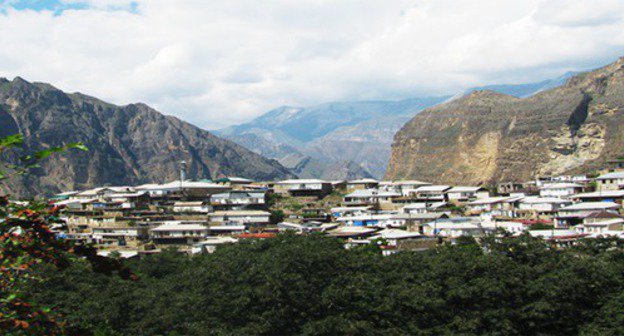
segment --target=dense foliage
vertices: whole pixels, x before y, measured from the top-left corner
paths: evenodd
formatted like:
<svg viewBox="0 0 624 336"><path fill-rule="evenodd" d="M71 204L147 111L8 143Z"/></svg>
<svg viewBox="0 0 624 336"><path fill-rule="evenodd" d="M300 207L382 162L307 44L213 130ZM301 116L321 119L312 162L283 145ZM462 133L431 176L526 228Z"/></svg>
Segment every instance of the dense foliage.
<svg viewBox="0 0 624 336"><path fill-rule="evenodd" d="M368 335L432 335L455 334L526 335L624 334L624 254L621 241L612 240L589 240L576 247L563 250L555 249L545 242L528 237L486 240L482 245L466 238L453 246L447 245L425 252L405 252L385 257L373 248L345 250L338 240L320 236L299 236L287 234L273 239L251 241L221 247L213 254L190 257L171 251L127 262L141 280L128 281L93 273L87 263L77 263L63 271L40 270L50 275L44 283L30 290L33 299L55 308L66 317L69 331L79 334L94 332L101 335L203 335L207 334L268 335Z"/></svg>
<svg viewBox="0 0 624 336"><path fill-rule="evenodd" d="M50 225L58 221L59 208L36 202L11 202L7 196L0 195L0 333L4 335L53 335L66 333L62 315L48 306L42 305L30 295L31 289L45 281L48 274L40 272L41 265L49 265L58 270L65 268L78 258L88 263L93 271L109 274L116 273L127 279L134 275L118 261L97 256L95 249L89 246L58 239L50 229ZM73 143L60 147L53 147L41 150L29 155L22 155L16 164L0 164L0 182L13 176L27 173L30 169L38 167L38 162L53 154L72 148L87 150L81 143ZM21 134L0 138L0 154L21 145L23 141Z"/></svg>

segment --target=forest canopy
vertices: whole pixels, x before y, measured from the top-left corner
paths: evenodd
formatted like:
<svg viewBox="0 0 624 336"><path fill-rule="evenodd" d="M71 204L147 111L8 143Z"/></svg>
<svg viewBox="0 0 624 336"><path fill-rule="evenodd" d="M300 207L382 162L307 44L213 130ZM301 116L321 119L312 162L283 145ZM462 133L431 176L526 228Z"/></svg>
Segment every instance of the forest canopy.
<svg viewBox="0 0 624 336"><path fill-rule="evenodd" d="M624 253L621 241L610 239L587 240L572 248L556 249L544 241L526 236L518 238L487 239L479 244L470 238L462 239L455 245L446 245L424 252L403 252L385 257L374 248L345 250L339 240L316 235L306 236L283 234L274 239L254 240L220 247L215 253L190 257L172 250L124 262L140 279L133 281L93 272L91 264L80 261L61 271L44 265L39 271L45 274L41 283L28 289L32 300L51 307L64 318L67 332L82 335L282 335L430 335L453 334L525 335L624 334Z"/></svg>

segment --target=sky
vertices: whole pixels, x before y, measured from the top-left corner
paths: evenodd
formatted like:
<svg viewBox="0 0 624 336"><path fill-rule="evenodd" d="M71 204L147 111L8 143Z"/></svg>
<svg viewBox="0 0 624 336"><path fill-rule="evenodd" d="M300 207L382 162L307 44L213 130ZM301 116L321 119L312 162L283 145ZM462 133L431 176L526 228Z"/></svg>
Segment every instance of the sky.
<svg viewBox="0 0 624 336"><path fill-rule="evenodd" d="M174 115L206 129L215 129L248 121L280 105L305 106L331 101L372 100L392 100L422 96L454 94L470 87L490 84L534 82L556 77L568 71L585 70L608 64L624 54L624 1L620 0L331 0L135 0L46 0L42 1L0 0L0 77L22 77L30 81L48 82L65 91L85 93L119 105L143 102L166 114Z"/></svg>

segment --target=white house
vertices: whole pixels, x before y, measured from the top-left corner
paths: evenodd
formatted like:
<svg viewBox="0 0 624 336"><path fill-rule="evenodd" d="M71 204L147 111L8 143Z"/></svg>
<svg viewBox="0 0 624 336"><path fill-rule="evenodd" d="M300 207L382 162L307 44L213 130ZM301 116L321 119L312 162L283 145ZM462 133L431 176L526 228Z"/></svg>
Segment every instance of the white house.
<svg viewBox="0 0 624 336"><path fill-rule="evenodd" d="M572 201L561 198L555 197L526 197L519 201L517 208L519 212L523 211L536 213L539 214L546 214L556 212L562 207L572 204Z"/></svg>
<svg viewBox="0 0 624 336"><path fill-rule="evenodd" d="M222 223L236 223L240 225L265 225L269 224L270 220L270 213L266 211L258 210L231 210L227 211L217 211L208 214L211 223L219 224Z"/></svg>
<svg viewBox="0 0 624 336"><path fill-rule="evenodd" d="M347 181L346 186L347 192L351 192L355 190L364 189L370 189L377 188L379 184L377 180L369 178L362 178L364 179L353 180Z"/></svg>
<svg viewBox="0 0 624 336"><path fill-rule="evenodd" d="M174 203L173 207L173 211L177 213L206 213L211 212L212 208L207 202L201 201L188 201L186 202L180 201Z"/></svg>
<svg viewBox="0 0 624 336"><path fill-rule="evenodd" d="M618 172L613 172L601 175L596 179L598 190L616 190L621 189L624 185L624 171L616 171Z"/></svg>
<svg viewBox="0 0 624 336"><path fill-rule="evenodd" d="M539 188L540 196L543 197L564 197L579 193L583 190L583 186L579 184L573 183L552 183L543 185Z"/></svg>
<svg viewBox="0 0 624 336"><path fill-rule="evenodd" d="M401 197L401 194L394 191L389 191L374 189L358 189L349 194L344 196L344 203L348 205L372 205L380 203L391 203L393 199Z"/></svg>
<svg viewBox="0 0 624 336"><path fill-rule="evenodd" d="M486 189L481 187L463 186L456 186L447 190L446 193L448 201L453 202L463 202L472 201L478 199L489 198L490 196L489 191Z"/></svg>
<svg viewBox="0 0 624 336"><path fill-rule="evenodd" d="M459 217L453 218L442 219L427 223L423 227L424 234L430 236L437 236L449 238L456 238L462 236L481 236L488 232L493 231L493 228L483 227L479 218L473 217Z"/></svg>
<svg viewBox="0 0 624 336"><path fill-rule="evenodd" d="M618 231L622 232L624 222L624 218L618 214L612 212L602 211L592 213L583 219L583 224L575 226L575 229L581 233L598 234L604 233L612 231Z"/></svg>
<svg viewBox="0 0 624 336"><path fill-rule="evenodd" d="M238 239L232 237L222 236L216 237L218 236L208 236L204 240L197 243L191 248L191 253L195 254L202 253L213 253L219 245L238 243Z"/></svg>
<svg viewBox="0 0 624 336"><path fill-rule="evenodd" d="M486 212L490 213L494 215L504 215L510 217L514 217L516 208L516 204L523 198L521 197L491 197L489 198L479 199L466 204L466 208L471 212L476 213L482 213Z"/></svg>
<svg viewBox="0 0 624 336"><path fill-rule="evenodd" d="M423 186L431 185L431 183L421 181L413 180L404 180L402 181L383 181L379 183L379 189L401 193L404 197L410 195L410 193Z"/></svg>
<svg viewBox="0 0 624 336"><path fill-rule="evenodd" d="M191 244L199 242L208 235L209 229L207 226L200 224L188 224L178 221L170 221L151 229L149 232L151 239L158 244Z"/></svg>
<svg viewBox="0 0 624 336"><path fill-rule="evenodd" d="M580 224L584 218L595 212L610 211L615 212L620 209L620 205L612 202L584 202L570 205L559 209L557 216L557 222L561 225L571 225Z"/></svg>
<svg viewBox="0 0 624 336"><path fill-rule="evenodd" d="M286 180L275 183L274 187L274 191L279 194L284 194L288 193L294 196L305 196L322 197L332 192L332 182L316 179L292 179L290 180Z"/></svg>
<svg viewBox="0 0 624 336"><path fill-rule="evenodd" d="M445 201L445 194L447 190L451 189L451 186L441 185L430 185L428 186L423 186L409 192L408 195L420 200L437 201L441 202Z"/></svg>
<svg viewBox="0 0 624 336"><path fill-rule="evenodd" d="M211 196L211 203L215 208L236 209L242 209L248 207L261 207L265 205L266 192L261 191L231 191L223 193L215 194Z"/></svg>

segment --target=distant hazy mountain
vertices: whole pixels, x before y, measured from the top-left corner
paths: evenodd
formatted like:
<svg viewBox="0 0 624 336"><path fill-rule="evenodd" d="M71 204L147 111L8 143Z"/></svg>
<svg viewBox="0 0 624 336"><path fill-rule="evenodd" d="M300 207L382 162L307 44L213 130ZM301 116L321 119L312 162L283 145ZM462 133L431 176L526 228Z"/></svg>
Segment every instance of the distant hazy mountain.
<svg viewBox="0 0 624 336"><path fill-rule="evenodd" d="M545 80L540 82L524 84L499 84L477 87L467 90L464 94L469 94L476 91L482 91L487 90L505 94L520 98L528 97L537 93L563 85L569 79L579 72L567 72L567 73L557 78Z"/></svg>
<svg viewBox="0 0 624 336"><path fill-rule="evenodd" d="M365 101L330 103L309 107L279 107L249 122L217 131L221 135L267 157L276 159L299 175L307 177L320 177L329 175L339 162L343 163L342 173L351 176L365 177L369 175L380 178L384 175L390 154L393 137L402 126L422 110L451 99L451 96L406 99L399 101ZM461 97L472 92L486 89L518 97L526 97L563 84L575 73L568 73L560 77L536 83L512 85L493 85L471 89L453 98Z"/></svg>
<svg viewBox="0 0 624 336"><path fill-rule="evenodd" d="M306 108L284 106L273 110L247 123L216 131L222 136L239 143L257 152L280 161L287 159L291 163L296 156L302 165L295 165L300 176L320 177L329 175L340 179L341 175L330 171L340 164L343 178L352 177L382 176L389 157L392 138L397 129L422 109L444 102L448 97L426 97L396 101L368 101L328 103ZM254 135L254 142L250 143L250 134ZM287 148L290 152L284 153Z"/></svg>
<svg viewBox="0 0 624 336"><path fill-rule="evenodd" d="M194 178L214 178L223 175L234 175L263 180L281 179L293 176L291 172L274 160L267 159L240 146L171 116L166 116L143 104L132 104L125 106L116 106L82 94L67 94L47 84L30 83L18 77L12 81L0 77L0 136L19 133L25 136L25 149L39 149L81 141L89 148L88 152L73 151L47 159L42 163L43 169L23 178L14 179L0 186L13 195L31 195L104 185L118 185L149 182L164 182L178 178L178 162L184 159L188 164L188 176ZM4 155L0 160L10 160L16 156Z"/></svg>

